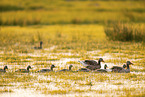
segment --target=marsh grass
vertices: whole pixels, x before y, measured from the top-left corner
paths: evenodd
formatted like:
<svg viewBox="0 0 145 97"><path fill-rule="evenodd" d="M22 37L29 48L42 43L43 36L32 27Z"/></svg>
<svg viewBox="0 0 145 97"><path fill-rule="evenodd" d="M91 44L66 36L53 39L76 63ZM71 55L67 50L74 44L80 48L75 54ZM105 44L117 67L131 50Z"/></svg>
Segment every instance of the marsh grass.
<svg viewBox="0 0 145 97"><path fill-rule="evenodd" d="M0 93L11 92L13 92L13 90L8 88L2 88L4 89L0 89Z"/></svg>
<svg viewBox="0 0 145 97"><path fill-rule="evenodd" d="M17 74L13 72L11 73L7 73L3 75L0 76L1 79L0 80L1 83L8 83L21 82L27 82L31 81L35 79L36 78L31 75L27 74L20 74L22 73L18 74L20 73Z"/></svg>
<svg viewBox="0 0 145 97"><path fill-rule="evenodd" d="M32 65L43 65L44 67L47 66L51 66L52 63L40 62L36 62Z"/></svg>
<svg viewBox="0 0 145 97"><path fill-rule="evenodd" d="M53 94L51 95L60 94L66 94L70 92L67 90L48 90L44 89L42 93L47 94Z"/></svg>
<svg viewBox="0 0 145 97"><path fill-rule="evenodd" d="M113 85L123 85L125 83L120 82L117 82L113 83Z"/></svg>
<svg viewBox="0 0 145 97"><path fill-rule="evenodd" d="M123 63L127 61L127 60L122 58L114 59L113 58L105 61L108 62L116 64ZM120 57L120 56L119 55L119 57Z"/></svg>
<svg viewBox="0 0 145 97"><path fill-rule="evenodd" d="M145 36L145 31L144 33L145 29L144 31L144 25L136 25L132 24L118 23L113 23L115 24L111 24L105 28L105 32L108 37L110 40L123 41L128 41L143 42L141 41L145 42L144 38Z"/></svg>
<svg viewBox="0 0 145 97"><path fill-rule="evenodd" d="M41 93L54 95L59 94L66 94L77 93L81 93L86 92L91 90L87 89L84 90L80 89L75 89L71 88L63 90L64 89L58 90L47 90L46 88L42 89L40 89L44 91Z"/></svg>
<svg viewBox="0 0 145 97"><path fill-rule="evenodd" d="M88 24L92 23L92 24L96 23L105 24L108 20L108 22L117 21L121 20L127 22L125 21L141 22L145 22L144 16L145 16L144 12L145 8L144 5L144 1L140 0L138 2L134 1L126 0L127 1L121 0L118 2L110 0L104 1L106 0L100 1L95 1L83 0L85 1L79 0L74 0L70 2L65 1L67 0L56 1L58 0L50 1L52 0L44 1L36 1L38 2L30 1L25 1L19 0L20 1L11 0L11 2L8 1L10 0L2 0L0 5L2 16L0 22L1 25L18 25L22 26L31 25L41 24L46 25L51 24ZM109 6L110 4L112 8ZM42 12L41 13L41 14L38 13ZM21 2L21 7L20 5ZM11 16L10 18L8 17Z"/></svg>
<svg viewBox="0 0 145 97"><path fill-rule="evenodd" d="M68 64L80 64L76 61L70 61L68 62L66 63Z"/></svg>
<svg viewBox="0 0 145 97"><path fill-rule="evenodd" d="M16 26L6 27L5 26L1 27L1 33L0 40L1 38L0 46L1 44L0 51L0 61L2 65L8 65L10 71L0 74L0 79L1 87L19 88L32 89L50 96L51 95L56 96L58 93L58 96L71 95L71 94L83 96L83 94L91 94L95 96L122 96L144 95L143 90L144 92L144 71L140 72L141 70L138 68L130 66L131 73L107 73L85 72L75 72L80 68L84 67L79 63L77 63L78 60L82 60L89 59L98 60L102 56L106 63L107 64L111 62L113 64L122 64L129 60L133 61L134 66L144 67L144 62L145 64L144 58L145 56L144 45L141 43L124 42L107 40L104 31L103 26L97 25L50 25L48 26L38 26L20 27ZM49 68L52 63L56 66L56 70L59 70L63 68L68 68L69 64L73 64L72 71L66 72L54 72L56 71L45 73L35 73L36 70L44 67ZM25 73L17 73L13 72L13 69L19 69L19 67L28 65L32 65L32 69L29 73L23 74ZM34 45L39 43L40 37L44 43L44 48L41 50L33 50ZM68 61L63 62L63 59L71 59ZM29 58L33 62L26 62ZM39 37L38 32L42 32ZM33 43L31 39L34 35ZM19 41L19 44L15 44ZM128 87L132 85L132 88ZM133 89L135 87L136 91ZM121 87L125 87L124 89ZM15 86L8 86L13 85Z"/></svg>

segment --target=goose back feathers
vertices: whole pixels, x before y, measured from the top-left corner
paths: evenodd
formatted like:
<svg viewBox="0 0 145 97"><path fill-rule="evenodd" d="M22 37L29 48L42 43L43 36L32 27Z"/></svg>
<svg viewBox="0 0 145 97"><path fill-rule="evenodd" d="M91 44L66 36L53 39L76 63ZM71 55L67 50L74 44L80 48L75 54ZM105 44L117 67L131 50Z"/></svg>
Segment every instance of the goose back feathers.
<svg viewBox="0 0 145 97"><path fill-rule="evenodd" d="M112 72L125 73L129 73L130 71L129 65L134 64L132 62L128 61L127 60L126 65L124 63L123 67L114 66L110 69L112 69ZM124 68L128 67L127 68L127 69Z"/></svg>
<svg viewBox="0 0 145 97"><path fill-rule="evenodd" d="M94 70L102 68L101 67L101 62L105 62L104 61L101 57L98 61L98 64L95 60L91 60L79 61L79 62L87 68L91 70Z"/></svg>
<svg viewBox="0 0 145 97"><path fill-rule="evenodd" d="M30 65L26 67L28 68L26 69L19 69L14 72L17 72L28 73L30 68L31 69L32 69Z"/></svg>
<svg viewBox="0 0 145 97"><path fill-rule="evenodd" d="M53 71L53 68L55 68L55 65L51 65L51 68L49 69L42 69L36 72L42 72L43 73Z"/></svg>
<svg viewBox="0 0 145 97"><path fill-rule="evenodd" d="M73 66L74 65L69 65L69 69L63 69L59 71L71 71L71 69Z"/></svg>

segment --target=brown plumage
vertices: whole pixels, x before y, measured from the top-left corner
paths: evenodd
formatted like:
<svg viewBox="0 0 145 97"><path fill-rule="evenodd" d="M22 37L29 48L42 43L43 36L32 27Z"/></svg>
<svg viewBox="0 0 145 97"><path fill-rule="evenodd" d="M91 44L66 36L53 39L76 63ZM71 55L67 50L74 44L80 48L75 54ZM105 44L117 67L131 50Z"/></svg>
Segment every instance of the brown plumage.
<svg viewBox="0 0 145 97"><path fill-rule="evenodd" d="M129 73L130 71L129 65L134 64L132 62L128 61L127 60L126 65L124 63L123 67L114 66L110 69L112 69L112 72L116 72L121 73L126 72L124 73ZM127 68L127 69L124 68L128 67Z"/></svg>
<svg viewBox="0 0 145 97"><path fill-rule="evenodd" d="M101 62L103 62L105 61L101 58L100 57L97 63L95 60L91 60L79 61L82 65L87 66L85 67L91 70L94 70L102 68L101 67Z"/></svg>
<svg viewBox="0 0 145 97"><path fill-rule="evenodd" d="M43 43L44 42L40 41L40 46L38 47L34 47L34 49L42 49L42 45Z"/></svg>
<svg viewBox="0 0 145 97"><path fill-rule="evenodd" d="M32 69L30 65L26 68L28 69L19 69L14 72L17 72L28 73L30 68L31 69Z"/></svg>
<svg viewBox="0 0 145 97"><path fill-rule="evenodd" d="M42 69L36 72L40 72L43 73L53 71L53 68L55 68L55 65L51 65L51 68L49 69Z"/></svg>

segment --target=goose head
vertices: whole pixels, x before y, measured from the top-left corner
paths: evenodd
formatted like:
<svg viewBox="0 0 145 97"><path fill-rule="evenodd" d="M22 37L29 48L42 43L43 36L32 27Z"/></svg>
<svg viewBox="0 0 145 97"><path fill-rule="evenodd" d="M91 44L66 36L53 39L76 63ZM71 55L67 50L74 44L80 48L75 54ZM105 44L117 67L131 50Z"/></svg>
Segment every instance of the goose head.
<svg viewBox="0 0 145 97"><path fill-rule="evenodd" d="M51 65L51 68L54 68L55 66L56 65Z"/></svg>
<svg viewBox="0 0 145 97"><path fill-rule="evenodd" d="M133 63L129 61L127 61L127 65L133 65Z"/></svg>
<svg viewBox="0 0 145 97"><path fill-rule="evenodd" d="M70 65L69 68L70 71L71 69L73 66L74 65Z"/></svg>
<svg viewBox="0 0 145 97"><path fill-rule="evenodd" d="M4 66L4 70L8 69L8 67L6 66Z"/></svg>
<svg viewBox="0 0 145 97"><path fill-rule="evenodd" d="M106 62L102 59L104 58L99 58L99 62Z"/></svg>
<svg viewBox="0 0 145 97"><path fill-rule="evenodd" d="M51 66L51 70L53 70L54 67L55 69L55 65L52 64Z"/></svg>
<svg viewBox="0 0 145 97"><path fill-rule="evenodd" d="M31 69L32 69L30 65L27 67L28 72L30 68Z"/></svg>

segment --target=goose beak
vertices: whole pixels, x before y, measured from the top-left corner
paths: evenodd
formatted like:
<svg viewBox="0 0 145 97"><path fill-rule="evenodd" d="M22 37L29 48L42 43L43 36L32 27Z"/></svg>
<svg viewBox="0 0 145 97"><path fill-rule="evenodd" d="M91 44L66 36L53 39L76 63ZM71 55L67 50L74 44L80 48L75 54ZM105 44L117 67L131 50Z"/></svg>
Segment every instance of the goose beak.
<svg viewBox="0 0 145 97"><path fill-rule="evenodd" d="M101 62L106 62L104 60Z"/></svg>

